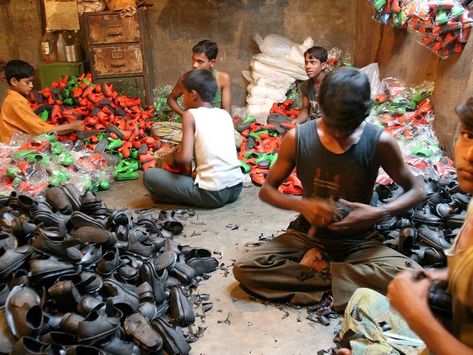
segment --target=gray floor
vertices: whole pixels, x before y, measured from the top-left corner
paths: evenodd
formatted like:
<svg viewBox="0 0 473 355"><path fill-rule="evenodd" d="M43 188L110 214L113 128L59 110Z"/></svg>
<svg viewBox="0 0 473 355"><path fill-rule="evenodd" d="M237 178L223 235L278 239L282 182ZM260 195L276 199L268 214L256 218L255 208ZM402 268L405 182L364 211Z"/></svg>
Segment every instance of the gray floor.
<svg viewBox="0 0 473 355"><path fill-rule="evenodd" d="M203 282L199 287L199 292L210 294L210 299L213 303L213 308L205 314L204 324L207 328L203 336L196 342L192 344L192 354L314 354L321 349L327 349L333 346L334 329L340 320L332 320L330 326L324 326L306 319L307 313L306 308L296 308L259 301L249 297L238 285L231 272L232 262L259 241L259 237L277 235L295 215L295 213L276 209L258 200L258 187L251 186L243 189L243 193L235 203L216 210L196 210L196 215L186 220L184 232L176 240L183 245L206 247L221 254L220 262L224 264L224 268L213 273L211 278ZM183 208L169 205L158 205L152 202L147 191L143 186L141 180L113 183L111 190L98 193L109 208L126 208L134 209L149 208L164 209Z"/></svg>

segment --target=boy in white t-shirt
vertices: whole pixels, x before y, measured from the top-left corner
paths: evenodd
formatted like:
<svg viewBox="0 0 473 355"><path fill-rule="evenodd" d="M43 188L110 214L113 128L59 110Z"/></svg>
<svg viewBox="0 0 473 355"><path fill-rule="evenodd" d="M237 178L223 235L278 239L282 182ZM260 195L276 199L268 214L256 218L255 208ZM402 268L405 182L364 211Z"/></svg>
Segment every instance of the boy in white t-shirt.
<svg viewBox="0 0 473 355"><path fill-rule="evenodd" d="M207 208L217 208L236 200L241 192L243 175L241 171L235 147L232 118L227 111L219 108L212 108L210 103L218 88L213 74L205 69L191 71L185 74L183 80L183 103L186 109L182 117L183 133L182 144L174 151L174 164L183 169L184 174L175 174L159 168L146 170L144 176L144 184L159 202L190 205ZM195 173L193 175L192 164L193 159L195 164Z"/></svg>

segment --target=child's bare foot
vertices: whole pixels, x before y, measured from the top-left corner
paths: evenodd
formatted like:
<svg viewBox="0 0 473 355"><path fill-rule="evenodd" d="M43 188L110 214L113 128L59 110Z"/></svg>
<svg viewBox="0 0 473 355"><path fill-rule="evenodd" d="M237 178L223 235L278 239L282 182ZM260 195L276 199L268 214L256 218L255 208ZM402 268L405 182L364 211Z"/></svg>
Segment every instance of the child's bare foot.
<svg viewBox="0 0 473 355"><path fill-rule="evenodd" d="M329 264L325 261L322 254L318 249L312 248L308 250L307 251L303 257L300 262L300 264L310 267L315 270L319 272L325 271L329 268Z"/></svg>
<svg viewBox="0 0 473 355"><path fill-rule="evenodd" d="M352 353L353 352L349 349L345 348L340 348L338 352L338 355L351 355Z"/></svg>
<svg viewBox="0 0 473 355"><path fill-rule="evenodd" d="M313 262L319 257L320 253L317 249L313 248L308 250L307 250L300 262L300 264L310 267L312 267Z"/></svg>

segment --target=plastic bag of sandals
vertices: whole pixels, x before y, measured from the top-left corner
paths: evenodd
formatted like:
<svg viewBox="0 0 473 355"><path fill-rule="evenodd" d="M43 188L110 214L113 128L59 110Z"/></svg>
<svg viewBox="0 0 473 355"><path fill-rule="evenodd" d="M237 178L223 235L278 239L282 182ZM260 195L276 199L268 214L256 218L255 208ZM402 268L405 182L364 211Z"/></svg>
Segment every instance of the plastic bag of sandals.
<svg viewBox="0 0 473 355"><path fill-rule="evenodd" d="M106 9L106 8L105 4L103 0L77 0L78 10L78 11L81 16L84 12L93 12L102 11Z"/></svg>

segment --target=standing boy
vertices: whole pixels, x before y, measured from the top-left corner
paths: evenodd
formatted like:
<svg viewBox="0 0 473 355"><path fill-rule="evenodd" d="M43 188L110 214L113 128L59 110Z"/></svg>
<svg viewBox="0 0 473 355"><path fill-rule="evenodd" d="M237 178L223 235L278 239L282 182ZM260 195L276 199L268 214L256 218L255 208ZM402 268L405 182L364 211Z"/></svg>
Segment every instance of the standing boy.
<svg viewBox="0 0 473 355"><path fill-rule="evenodd" d="M320 116L319 107L317 100L317 96L321 82L325 76L327 66L328 52L324 47L314 46L304 52L305 71L309 79L300 85L300 90L303 96L302 103L302 109L297 118L298 123L302 123L309 119L313 119Z"/></svg>
<svg viewBox="0 0 473 355"><path fill-rule="evenodd" d="M378 239L373 225L381 220L402 213L420 202L424 197L422 186L409 170L404 162L397 142L380 128L365 121L371 106L369 81L363 73L353 68L342 68L327 74L322 83L318 97L322 117L298 126L287 133L280 147L278 159L270 172L261 189L259 195L262 200L276 207L299 212L299 217L289 225L287 232L248 253L236 261L233 271L236 279L251 293L270 300L288 301L297 304L312 304L320 301L320 291L332 289L335 309L342 310L357 287L370 287L385 294L389 283L398 272L415 265L405 256L383 245ZM400 197L381 208L369 205L380 166L405 190ZM295 168L303 186L303 198L299 199L279 192L278 188ZM338 199L352 211L340 222L332 223L336 212L333 201ZM327 267L318 268L311 265L322 255ZM314 256L314 260L300 263L307 252Z"/></svg>
<svg viewBox="0 0 473 355"><path fill-rule="evenodd" d="M224 72L216 70L218 48L216 43L209 40L202 40L195 45L192 49L192 70L205 69L211 71L216 81L218 90L215 95L210 101L211 107L221 108L230 113L231 107L231 85L230 76ZM183 76L178 79L177 83L169 95L167 101L168 104L172 110L181 116L183 115L183 110L177 102L178 98L183 95L184 89L182 84Z"/></svg>
<svg viewBox="0 0 473 355"><path fill-rule="evenodd" d="M31 92L33 88L34 69L29 63L19 60L12 60L7 63L5 67L5 73L6 79L9 85L9 89L1 107L0 118L0 142L9 144L12 135L15 130L32 135L36 135L48 132L64 133L68 131L79 130L83 128L83 124L80 120L71 123L55 126L42 121L34 112L29 105L27 97Z"/></svg>
<svg viewBox="0 0 473 355"><path fill-rule="evenodd" d="M182 116L183 133L182 144L175 150L174 159L174 164L183 169L186 175L172 173L159 168L146 170L144 176L144 184L160 202L190 205L207 208L217 208L236 200L241 192L243 178L235 147L232 119L228 112L222 109L212 107L210 102L215 96L217 85L213 74L208 70L201 69L188 72L182 77L183 102L186 109ZM192 162L194 158L195 165L195 179L193 179Z"/></svg>

